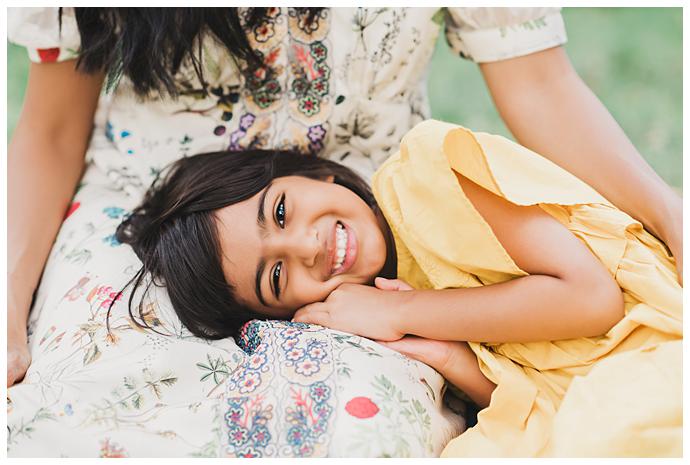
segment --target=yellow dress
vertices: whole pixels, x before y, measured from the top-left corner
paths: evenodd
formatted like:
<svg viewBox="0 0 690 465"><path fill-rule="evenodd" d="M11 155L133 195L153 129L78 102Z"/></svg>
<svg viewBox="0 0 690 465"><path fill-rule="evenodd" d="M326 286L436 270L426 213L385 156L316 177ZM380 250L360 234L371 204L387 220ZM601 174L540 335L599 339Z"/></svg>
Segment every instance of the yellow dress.
<svg viewBox="0 0 690 465"><path fill-rule="evenodd" d="M398 252L398 276L416 288L458 288L488 285L524 276L469 200L465 196L453 171L518 205L539 205L581 239L609 270L625 294L625 317L604 336L545 342L488 344L469 342L483 373L497 385L489 406L479 413L477 424L449 443L441 456L682 456L682 289L677 281L675 264L662 243L642 228L641 224L613 206L582 181L546 159L502 137L470 131L462 127L431 120L419 124L404 136L399 151L386 161L373 177L373 191L393 232Z"/></svg>

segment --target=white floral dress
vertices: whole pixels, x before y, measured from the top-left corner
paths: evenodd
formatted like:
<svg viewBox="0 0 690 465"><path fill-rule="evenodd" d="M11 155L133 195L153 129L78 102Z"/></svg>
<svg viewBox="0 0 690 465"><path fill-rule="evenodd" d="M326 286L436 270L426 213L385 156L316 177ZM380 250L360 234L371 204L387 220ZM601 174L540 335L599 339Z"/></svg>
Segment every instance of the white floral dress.
<svg viewBox="0 0 690 465"><path fill-rule="evenodd" d="M87 168L50 255L30 314L29 341L33 360L24 382L8 390L8 455L17 456L437 456L445 444L464 429L464 420L450 412L442 378L434 371L369 341L332 331L279 322L253 323L244 328L241 350L233 340L203 341L189 335L171 310L164 289L157 289L147 310L147 322L170 336L139 330L126 312L127 292L113 309L110 335L105 331L104 309L141 264L130 249L118 243L113 234L122 217L137 204L157 173L173 160L202 152L254 148L288 148L342 162L368 178L398 145L402 135L430 114L426 90L426 74L436 40L442 30L455 53L479 63L511 58L563 44L567 38L558 8L324 8L311 24L293 8L271 8L263 23L247 32L251 45L262 53L267 70L249 75L209 37L204 44L204 71L211 93L204 97L193 70L185 65L176 78L181 98L136 98L126 77L101 96L87 156ZM57 8L10 8L7 31L10 40L27 47L32 62L54 62L76 58L80 43L73 10L65 7L60 32ZM462 99L462 82L448 98Z"/></svg>

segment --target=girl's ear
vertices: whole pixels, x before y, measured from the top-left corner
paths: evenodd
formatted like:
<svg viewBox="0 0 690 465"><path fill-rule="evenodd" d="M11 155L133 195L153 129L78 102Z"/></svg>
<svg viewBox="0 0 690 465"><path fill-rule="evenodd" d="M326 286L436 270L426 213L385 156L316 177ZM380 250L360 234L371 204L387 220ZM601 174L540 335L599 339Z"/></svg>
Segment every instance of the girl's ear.
<svg viewBox="0 0 690 465"><path fill-rule="evenodd" d="M333 175L329 175L323 180L326 182L330 183L334 183L335 176Z"/></svg>

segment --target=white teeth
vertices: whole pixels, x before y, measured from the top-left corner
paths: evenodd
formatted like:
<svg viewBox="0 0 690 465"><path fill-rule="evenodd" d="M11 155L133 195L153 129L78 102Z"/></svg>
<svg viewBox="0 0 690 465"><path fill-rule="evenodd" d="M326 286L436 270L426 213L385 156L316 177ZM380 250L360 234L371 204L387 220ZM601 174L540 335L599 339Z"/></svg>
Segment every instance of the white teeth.
<svg viewBox="0 0 690 465"><path fill-rule="evenodd" d="M346 253L347 237L347 233L342 224L337 223L336 228L336 257L333 270L335 270L341 266L344 260Z"/></svg>

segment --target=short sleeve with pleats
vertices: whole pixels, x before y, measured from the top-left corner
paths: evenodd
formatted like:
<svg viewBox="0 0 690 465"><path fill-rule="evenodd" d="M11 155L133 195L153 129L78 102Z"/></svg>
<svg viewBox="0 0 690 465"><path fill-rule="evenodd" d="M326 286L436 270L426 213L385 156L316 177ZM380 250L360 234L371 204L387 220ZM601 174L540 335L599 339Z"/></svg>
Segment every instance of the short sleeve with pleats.
<svg viewBox="0 0 690 465"><path fill-rule="evenodd" d="M62 17L60 21L60 8L56 7L45 8L41 7L26 7L22 8L9 8L7 20L8 32L8 40L19 45L26 47L30 60L37 63L48 62L59 62L74 59L78 56L78 52L80 45L80 38L73 8L62 8Z"/></svg>
<svg viewBox="0 0 690 465"><path fill-rule="evenodd" d="M478 63L497 61L522 56L564 44L567 40L564 22L559 8L485 8L447 8L445 18L445 31L447 41L452 50L462 56Z"/></svg>

